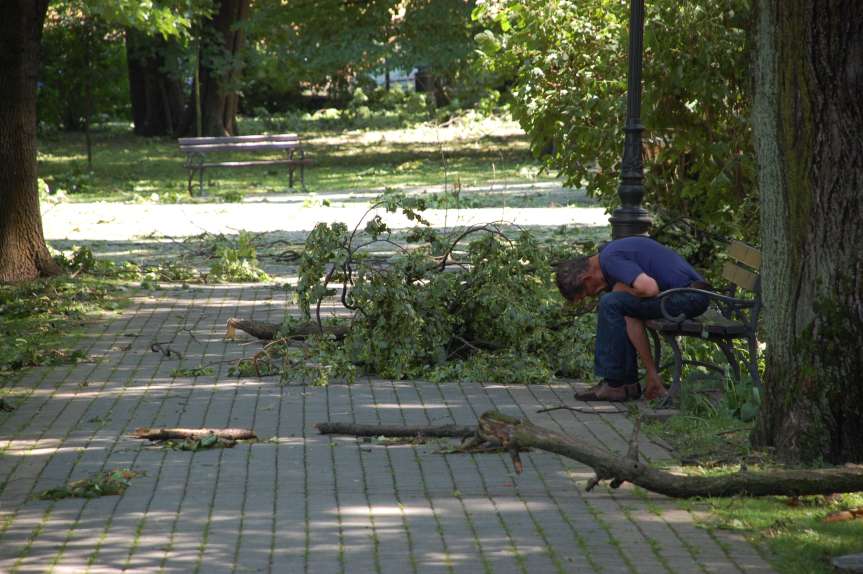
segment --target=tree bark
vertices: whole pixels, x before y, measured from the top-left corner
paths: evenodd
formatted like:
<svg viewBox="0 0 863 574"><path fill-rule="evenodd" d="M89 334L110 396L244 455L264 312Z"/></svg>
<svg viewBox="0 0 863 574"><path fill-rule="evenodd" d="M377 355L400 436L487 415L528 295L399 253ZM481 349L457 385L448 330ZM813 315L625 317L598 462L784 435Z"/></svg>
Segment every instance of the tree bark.
<svg viewBox="0 0 863 574"><path fill-rule="evenodd" d="M158 36L150 35L134 29L126 29L126 50L132 112L135 133L144 136L172 136L179 130L183 112L183 95L180 80L172 76L166 69L166 52L170 50L170 42Z"/></svg>
<svg viewBox="0 0 863 574"><path fill-rule="evenodd" d="M753 119L761 196L764 322L762 333L767 344L764 400L753 438L758 445L773 447L782 460L807 462L825 459L831 462L863 461L863 272L863 238L863 146L860 139L863 126L863 14L852 0L821 2L813 0L760 0L757 5L757 33Z"/></svg>
<svg viewBox="0 0 863 574"><path fill-rule="evenodd" d="M223 439L236 440L243 440L256 439L257 435L250 429L232 428L221 429L205 428L194 429L188 428L159 428L139 427L133 433L134 437L140 439L146 439L154 441L161 440L184 439L199 439L211 434Z"/></svg>
<svg viewBox="0 0 863 574"><path fill-rule="evenodd" d="M39 67L40 39L49 0L6 0L0 6L0 130L0 283L17 282L31 280L41 276L59 274L60 270L49 254L43 235L37 183L36 136L36 83Z"/></svg>
<svg viewBox="0 0 863 574"><path fill-rule="evenodd" d="M316 427L321 434L339 434L369 437L383 436L392 437L414 437L418 436L429 437L445 437L466 438L476 435L476 427L455 425L421 426L381 425L368 425L348 423L316 423Z"/></svg>
<svg viewBox="0 0 863 574"><path fill-rule="evenodd" d="M819 469L747 471L715 476L684 476L657 469L639 461L637 455L637 434L630 443L630 452L625 456L597 448L586 442L548 430L526 421L504 415L496 411L488 411L479 418L478 437L489 442L499 444L511 452L517 473L522 471L518 451L528 448L536 448L574 459L591 467L596 473L596 478L588 483L588 491L602 480L611 480L611 486L616 488L625 481L653 492L677 498L782 495L795 496L863 491L863 467L855 466Z"/></svg>
<svg viewBox="0 0 863 574"><path fill-rule="evenodd" d="M248 17L250 0L220 0L218 12L212 19L205 22L201 32L201 40L203 48L199 57L202 136L214 136L237 135L236 115L238 110L239 98L238 86L241 75L241 62L240 55L244 42L244 31L237 25ZM191 103L187 108L183 130L187 135L194 135L196 125L194 96L196 88L193 84Z"/></svg>
<svg viewBox="0 0 863 574"><path fill-rule="evenodd" d="M226 338L231 339L235 337L237 328L261 340L274 340L278 335L282 325L258 321L232 318L227 321L226 328ZM288 333L284 334L288 337L304 338L314 335L321 334L321 328L314 322L306 322L298 325ZM323 325L323 333L333 335L338 339L344 338L350 330L350 326L334 325Z"/></svg>

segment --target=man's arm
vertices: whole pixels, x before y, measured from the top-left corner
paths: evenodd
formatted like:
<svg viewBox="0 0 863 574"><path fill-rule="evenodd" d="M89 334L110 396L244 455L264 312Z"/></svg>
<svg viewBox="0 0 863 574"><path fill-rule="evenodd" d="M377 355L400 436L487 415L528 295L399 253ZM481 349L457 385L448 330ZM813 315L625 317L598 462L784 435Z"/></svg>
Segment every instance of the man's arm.
<svg viewBox="0 0 863 574"><path fill-rule="evenodd" d="M657 296L660 292L657 282L647 274L642 272L634 279L632 287L621 282L616 283L613 287L612 291L624 291L640 298L649 298Z"/></svg>

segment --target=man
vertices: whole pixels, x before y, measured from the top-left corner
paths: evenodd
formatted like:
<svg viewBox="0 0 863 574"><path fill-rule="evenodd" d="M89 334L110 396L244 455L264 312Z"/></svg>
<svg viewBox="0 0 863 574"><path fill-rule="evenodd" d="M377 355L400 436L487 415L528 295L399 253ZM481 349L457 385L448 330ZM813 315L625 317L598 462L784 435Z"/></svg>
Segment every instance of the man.
<svg viewBox="0 0 863 574"><path fill-rule="evenodd" d="M564 298L573 303L611 289L599 299L594 369L601 382L586 392L576 394L576 399L588 401L624 401L641 397L636 355L641 358L647 372L646 399L655 399L667 394L652 357L645 329L645 320L662 318L661 303L656 297L660 292L674 288L691 287L709 289L703 278L679 254L648 237L634 236L608 242L597 254L565 261L556 266L556 284ZM705 294L690 292L670 295L665 307L673 316L684 315L690 319L707 310L709 299Z"/></svg>

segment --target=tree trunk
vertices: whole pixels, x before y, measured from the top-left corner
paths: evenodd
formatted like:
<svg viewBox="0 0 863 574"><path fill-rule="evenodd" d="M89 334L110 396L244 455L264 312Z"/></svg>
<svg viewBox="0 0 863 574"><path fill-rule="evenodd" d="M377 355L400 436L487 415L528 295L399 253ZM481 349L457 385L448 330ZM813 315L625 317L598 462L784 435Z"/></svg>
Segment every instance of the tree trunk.
<svg viewBox="0 0 863 574"><path fill-rule="evenodd" d="M166 70L166 61L165 54L170 48L170 43L159 36L149 35L135 29L126 29L126 48L132 112L135 133L144 136L172 136L179 130L183 109L183 97L180 79L171 76Z"/></svg>
<svg viewBox="0 0 863 574"><path fill-rule="evenodd" d="M863 240L863 146L860 139L863 127L863 14L854 0L820 2L813 0L760 0L757 8L756 89L753 116L761 195L764 321L762 332L767 345L764 402L753 438L757 444L773 447L783 460L793 461L863 462L863 259L860 251Z"/></svg>
<svg viewBox="0 0 863 574"><path fill-rule="evenodd" d="M239 83L241 75L241 65L240 54L244 40L244 31L236 25L248 17L250 0L220 0L218 12L214 18L205 22L201 34L203 46L199 60L200 71L199 75L201 100L202 136L214 136L237 135L236 117L239 100ZM188 106L182 132L195 136L195 113L194 95L196 87L192 86L192 104Z"/></svg>
<svg viewBox="0 0 863 574"><path fill-rule="evenodd" d="M37 185L36 136L36 82L39 66L40 41L48 0L6 0L0 6L0 130L0 283L15 282L34 279L41 275L57 274L61 271L51 258L44 240Z"/></svg>

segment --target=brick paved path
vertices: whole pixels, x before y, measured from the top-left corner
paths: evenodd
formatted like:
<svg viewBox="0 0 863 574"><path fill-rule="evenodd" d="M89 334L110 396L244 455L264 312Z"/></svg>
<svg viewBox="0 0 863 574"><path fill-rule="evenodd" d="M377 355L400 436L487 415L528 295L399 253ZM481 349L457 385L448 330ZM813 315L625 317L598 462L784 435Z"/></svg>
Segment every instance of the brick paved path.
<svg viewBox="0 0 863 574"><path fill-rule="evenodd" d="M516 477L505 454L438 454L444 444L384 446L351 438L318 436L312 425L322 420L393 424L474 423L478 414L492 407L623 451L632 425L623 414L583 414L567 411L536 415L537 407L572 401L570 385L516 386L370 381L326 387L280 386L276 380L229 377L227 360L253 354L261 346L257 341L223 342L225 320L233 316L277 320L283 309L283 292L271 287L222 286L160 291L135 298L133 305L111 319L94 324L81 344L97 361L71 366L32 368L16 385L18 410L0 416L0 571L5 572L311 572L439 572L504 573L585 572L682 573L770 572L769 567L749 544L727 533L695 527L691 513L678 509L673 501L632 489L582 491L591 471L573 461L539 451L524 455L525 473ZM127 436L137 426L238 426L254 428L264 440L227 449L187 452L151 447ZM134 480L124 495L92 499L34 500L34 494L107 468L129 467L147 474ZM213 363L216 376L172 377L173 369ZM152 341L168 341L183 353L183 360L165 358L149 349ZM645 443L642 452L652 460L665 456L660 446Z"/></svg>

